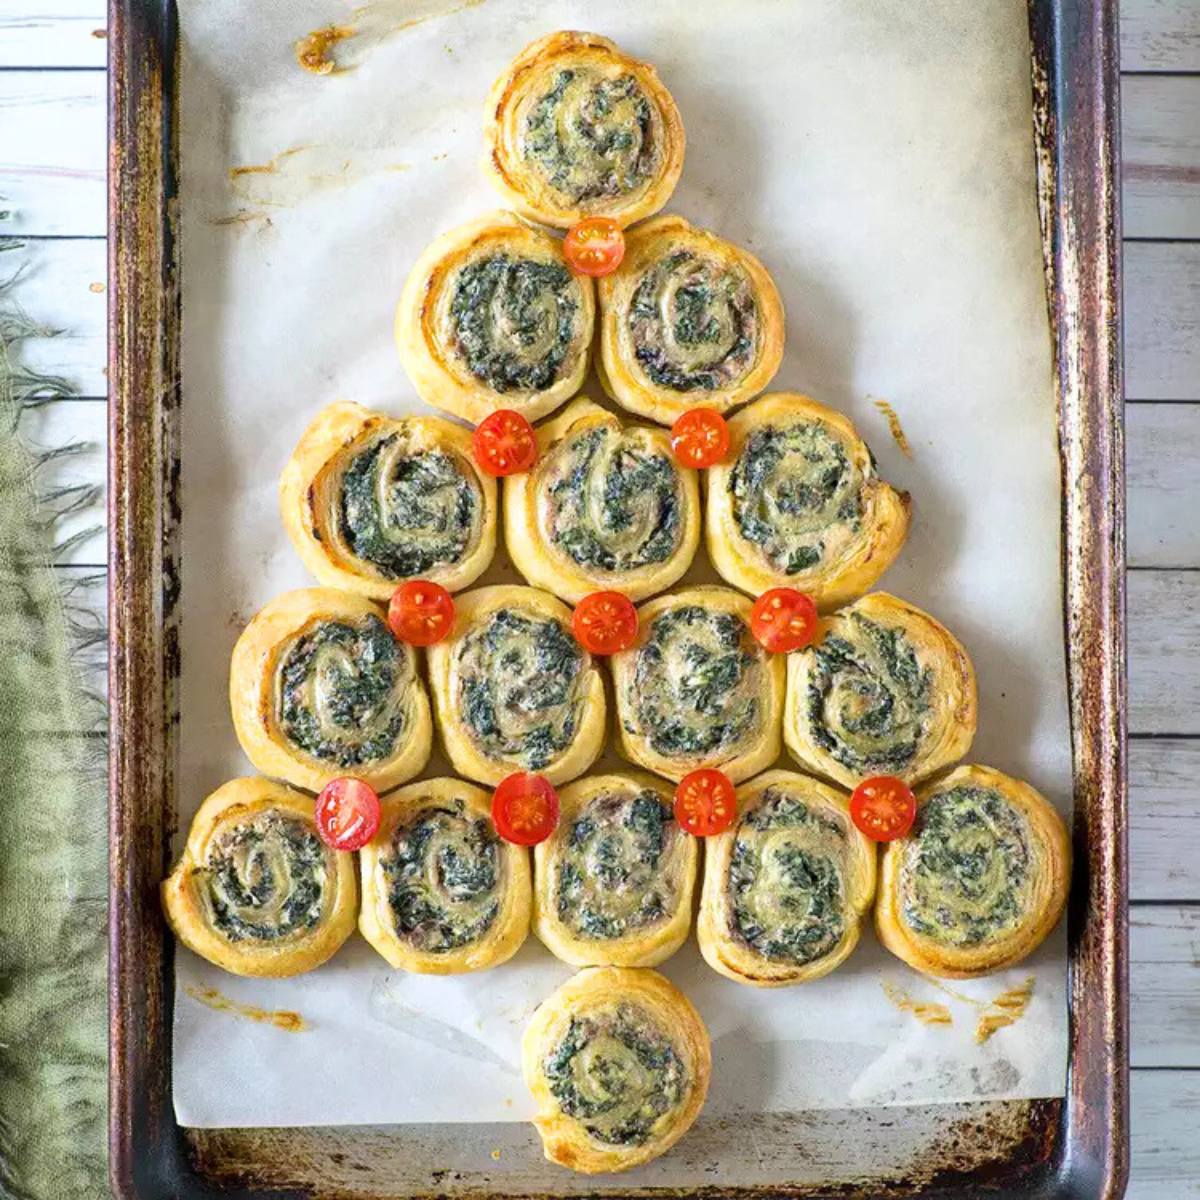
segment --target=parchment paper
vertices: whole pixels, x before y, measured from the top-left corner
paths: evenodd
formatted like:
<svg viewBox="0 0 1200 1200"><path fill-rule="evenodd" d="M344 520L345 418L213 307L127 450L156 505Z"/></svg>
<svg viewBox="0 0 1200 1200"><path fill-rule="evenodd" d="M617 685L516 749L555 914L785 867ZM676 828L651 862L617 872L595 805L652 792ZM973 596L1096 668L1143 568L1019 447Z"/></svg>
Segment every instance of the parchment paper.
<svg viewBox="0 0 1200 1200"><path fill-rule="evenodd" d="M916 518L908 544L882 586L930 610L966 643L980 675L980 729L970 758L1028 779L1065 808L1070 782L1058 552L1059 499L1050 354L1035 201L1025 0L794 0L606 0L479 0L471 6L406 2L352 9L336 0L181 0L184 352L181 820L219 783L250 770L235 741L226 701L229 652L246 619L279 591L312 584L280 528L276 480L301 431L322 405L342 397L395 413L421 409L395 355L390 324L403 279L418 253L438 232L499 205L480 175L482 105L491 80L526 42L555 28L595 29L656 64L680 106L689 137L683 177L669 209L756 251L778 282L788 313L786 358L773 386L804 391L850 414L873 447L885 477L913 492ZM433 979L392 972L356 935L323 969L289 981L241 981L179 951L173 1097L183 1125L212 1126L520 1120L530 1115L516 1049L525 1019L569 972L532 938L513 962L485 974ZM1062 1095L1067 1052L1063 931L1020 968L943 993L881 950L868 929L856 954L830 978L768 993L719 978L690 944L663 968L697 1004L714 1037L715 1067L707 1114ZM360 30L336 50L346 69L318 78L296 66L293 42L331 22ZM977 1046L978 1005L1033 976L1033 998L1025 1017ZM207 986L240 1003L299 1011L310 1029L296 1034L204 1006L186 989ZM953 1024L925 1026L886 995L884 985L945 1006ZM893 404L915 453L908 460L894 443L873 398ZM515 575L502 556L488 582Z"/></svg>

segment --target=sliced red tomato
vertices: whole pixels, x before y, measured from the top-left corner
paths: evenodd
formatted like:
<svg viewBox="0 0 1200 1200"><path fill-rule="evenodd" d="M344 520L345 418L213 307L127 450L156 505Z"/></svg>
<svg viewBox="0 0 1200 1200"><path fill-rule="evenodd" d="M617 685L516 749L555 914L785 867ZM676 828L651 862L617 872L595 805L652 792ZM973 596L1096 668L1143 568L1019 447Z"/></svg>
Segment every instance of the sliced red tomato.
<svg viewBox="0 0 1200 1200"><path fill-rule="evenodd" d="M638 614L635 606L624 594L614 591L601 591L588 594L581 599L573 612L572 627L575 638L589 652L596 655L610 655L626 649L634 643L638 634Z"/></svg>
<svg viewBox="0 0 1200 1200"><path fill-rule="evenodd" d="M867 837L876 841L890 841L906 836L913 825L916 814L916 799L910 788L899 778L884 775L865 779L853 790L850 802L851 817L857 828Z"/></svg>
<svg viewBox="0 0 1200 1200"><path fill-rule="evenodd" d="M815 603L809 595L792 588L782 587L768 590L757 598L751 610L750 625L755 638L771 653L788 653L808 645L816 634L819 619Z"/></svg>
<svg viewBox="0 0 1200 1200"><path fill-rule="evenodd" d="M357 851L370 842L378 830L381 817L380 801L375 791L363 781L350 777L341 777L333 780L324 787L317 798L315 812L316 823L322 840L334 849L342 851Z"/></svg>
<svg viewBox="0 0 1200 1200"><path fill-rule="evenodd" d="M705 407L692 408L679 416L672 425L670 438L673 451L677 460L684 466L695 469L710 467L722 461L728 453L730 442L728 425L723 416L714 409Z"/></svg>
<svg viewBox="0 0 1200 1200"><path fill-rule="evenodd" d="M610 274L618 268L625 254L625 240L621 228L615 220L601 215L584 219L570 228L565 237L563 248L568 265L575 273L593 277L602 277Z"/></svg>
<svg viewBox="0 0 1200 1200"><path fill-rule="evenodd" d="M399 586L393 594L388 607L388 623L394 635L400 640L415 646L429 646L447 637L454 626L455 608L452 596L442 585L426 580L411 580Z"/></svg>
<svg viewBox="0 0 1200 1200"><path fill-rule="evenodd" d="M475 429L473 437L473 452L475 460L482 470L493 476L504 476L527 471L537 459L537 446L534 431L528 420L521 414L511 410L502 409L489 414Z"/></svg>
<svg viewBox="0 0 1200 1200"><path fill-rule="evenodd" d="M529 847L543 841L553 833L559 818L559 800L556 790L542 775L519 772L508 776L498 785L493 794L492 809L493 821L500 836L507 841Z"/></svg>
<svg viewBox="0 0 1200 1200"><path fill-rule="evenodd" d="M711 836L720 833L732 825L737 813L735 787L724 773L716 769L704 768L685 775L676 788L674 808L675 817L680 826L688 832L701 837Z"/></svg>

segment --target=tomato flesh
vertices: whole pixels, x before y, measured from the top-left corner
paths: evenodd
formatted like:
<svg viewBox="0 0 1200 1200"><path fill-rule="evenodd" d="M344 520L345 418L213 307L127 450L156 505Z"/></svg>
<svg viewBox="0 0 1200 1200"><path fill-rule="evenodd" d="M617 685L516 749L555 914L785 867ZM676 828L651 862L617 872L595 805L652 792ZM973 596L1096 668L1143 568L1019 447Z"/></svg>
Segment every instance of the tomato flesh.
<svg viewBox="0 0 1200 1200"><path fill-rule="evenodd" d="M553 833L559 818L559 798L553 786L542 775L519 772L508 776L498 785L493 794L492 807L493 822L500 836L511 843L528 846L542 842Z"/></svg>
<svg viewBox="0 0 1200 1200"><path fill-rule="evenodd" d="M563 247L565 257L569 266L575 273L597 278L611 274L618 268L625 255L625 240L622 230L616 221L607 217L597 216L586 218L570 228L565 237Z"/></svg>
<svg viewBox="0 0 1200 1200"><path fill-rule="evenodd" d="M326 844L336 850L349 852L359 850L372 840L379 828L381 817L381 805L377 794L367 783L352 777L341 777L331 781L322 790L316 800L315 817L319 835Z"/></svg>
<svg viewBox="0 0 1200 1200"><path fill-rule="evenodd" d="M473 435L473 455L481 469L492 476L506 476L527 471L537 459L537 445L533 428L524 416L512 410L501 409L489 414L476 428Z"/></svg>
<svg viewBox="0 0 1200 1200"><path fill-rule="evenodd" d="M911 829L916 815L916 801L913 792L902 780L891 776L876 776L862 781L853 791L850 802L851 817L857 828L867 837L876 841L890 841L906 836Z"/></svg>
<svg viewBox="0 0 1200 1200"><path fill-rule="evenodd" d="M410 580L398 587L391 597L388 608L388 623L394 635L400 640L415 646L429 646L444 639L452 631L455 615L455 606L452 596L442 585L426 580Z"/></svg>
<svg viewBox="0 0 1200 1200"><path fill-rule="evenodd" d="M817 631L819 619L815 603L809 595L792 588L782 587L771 589L759 596L751 609L750 626L755 638L771 653L788 653L810 644Z"/></svg>
<svg viewBox="0 0 1200 1200"><path fill-rule="evenodd" d="M576 641L594 655L610 655L629 648L638 636L638 615L635 605L622 593L614 591L602 591L588 594L580 601L573 613L572 628Z"/></svg>
<svg viewBox="0 0 1200 1200"><path fill-rule="evenodd" d="M699 407L687 411L680 415L672 425L670 439L675 458L683 465L695 469L710 467L722 461L728 453L730 442L728 425L723 416L713 408Z"/></svg>
<svg viewBox="0 0 1200 1200"><path fill-rule="evenodd" d="M675 793L674 812L677 821L682 828L695 836L706 837L721 833L732 825L737 811L734 785L722 771L705 767L685 775L678 785Z"/></svg>

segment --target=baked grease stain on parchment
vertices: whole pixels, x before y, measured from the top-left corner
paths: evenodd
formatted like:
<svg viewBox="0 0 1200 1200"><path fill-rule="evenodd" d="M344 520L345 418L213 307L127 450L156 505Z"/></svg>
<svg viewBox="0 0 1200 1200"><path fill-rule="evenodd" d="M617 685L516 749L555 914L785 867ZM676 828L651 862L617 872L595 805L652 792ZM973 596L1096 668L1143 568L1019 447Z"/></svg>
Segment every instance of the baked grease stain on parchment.
<svg viewBox="0 0 1200 1200"><path fill-rule="evenodd" d="M906 457L913 458L913 452L902 426L898 415L893 407L888 401L881 399L872 399L872 403L884 417L894 441Z"/></svg>
<svg viewBox="0 0 1200 1200"><path fill-rule="evenodd" d="M409 163L348 157L345 150L336 146L313 144L291 147L277 154L265 163L233 166L228 172L228 180L237 208L232 212L213 219L215 225L270 226L270 210L292 208L320 191L351 186L369 177L391 172L402 172L411 168Z"/></svg>
<svg viewBox="0 0 1200 1200"><path fill-rule="evenodd" d="M953 989L933 978L926 981L950 998L969 1006L979 1013L975 1031L976 1044L984 1044L999 1030L1016 1023L1026 1013L1034 992L1035 978L1031 975L1022 983L1002 992L990 1001L975 999ZM881 980L881 987L888 999L900 1010L911 1014L925 1025L952 1025L954 1020L950 1011L944 1004L914 999L906 990L886 980Z"/></svg>
<svg viewBox="0 0 1200 1200"><path fill-rule="evenodd" d="M307 72L326 78L355 68L372 49L385 39L434 19L479 6L486 0L456 0L418 4L410 0L370 0L352 9L348 24L333 24L310 32L294 44L294 54L298 65Z"/></svg>
<svg viewBox="0 0 1200 1200"><path fill-rule="evenodd" d="M215 1011L226 1012L261 1023L269 1024L286 1032L297 1033L307 1031L310 1027L298 1012L287 1010L270 1010L237 1002L225 996L215 988L188 985L184 988L188 995Z"/></svg>

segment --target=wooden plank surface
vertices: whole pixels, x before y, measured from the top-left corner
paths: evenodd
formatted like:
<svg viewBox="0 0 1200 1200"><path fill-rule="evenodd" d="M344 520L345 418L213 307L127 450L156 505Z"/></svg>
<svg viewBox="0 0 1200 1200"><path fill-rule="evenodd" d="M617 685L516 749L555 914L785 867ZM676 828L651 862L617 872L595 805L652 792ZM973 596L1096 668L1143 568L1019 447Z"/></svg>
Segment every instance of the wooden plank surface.
<svg viewBox="0 0 1200 1200"><path fill-rule="evenodd" d="M1200 242L1124 243L1124 301L1125 387L1127 400L1200 400Z"/></svg>
<svg viewBox="0 0 1200 1200"><path fill-rule="evenodd" d="M11 214L7 227L16 234L104 236L105 230L105 74L101 71L15 71L0 71L0 195ZM6 34L0 25L0 48Z"/></svg>
<svg viewBox="0 0 1200 1200"><path fill-rule="evenodd" d="M1200 236L1200 76L1147 76L1125 78L1122 87L1122 169L1124 233L1126 237L1189 238Z"/></svg>
<svg viewBox="0 0 1200 1200"><path fill-rule="evenodd" d="M0 68L17 67L57 68L68 67L104 68L107 59L106 14L104 0L1 0L0 5Z"/></svg>
<svg viewBox="0 0 1200 1200"><path fill-rule="evenodd" d="M1200 739L1136 738L1130 744L1130 786L1129 799L1131 875L1131 897L1137 901L1192 900L1200 897Z"/></svg>
<svg viewBox="0 0 1200 1200"><path fill-rule="evenodd" d="M1126 1200L1200 1200L1200 1136L1200 1071L1134 1071L1131 1082L1132 1134L1132 1177Z"/></svg>
<svg viewBox="0 0 1200 1200"><path fill-rule="evenodd" d="M1195 0L1120 0L1120 65L1123 72L1140 71L1200 71L1200 9Z"/></svg>
<svg viewBox="0 0 1200 1200"><path fill-rule="evenodd" d="M1200 470L1200 403L1149 403L1126 406L1128 561L1134 567L1174 567L1200 565L1200 515L1197 510Z"/></svg>

